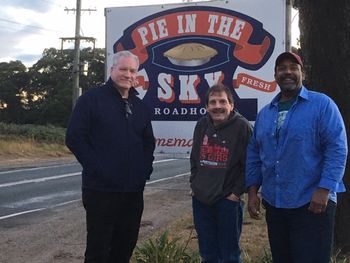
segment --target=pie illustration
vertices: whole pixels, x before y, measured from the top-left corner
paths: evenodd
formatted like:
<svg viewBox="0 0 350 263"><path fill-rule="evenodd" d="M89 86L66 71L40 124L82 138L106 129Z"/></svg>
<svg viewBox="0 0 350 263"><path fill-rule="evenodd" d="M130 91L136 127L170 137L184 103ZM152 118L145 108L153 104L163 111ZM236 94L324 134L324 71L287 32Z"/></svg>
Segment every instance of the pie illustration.
<svg viewBox="0 0 350 263"><path fill-rule="evenodd" d="M216 50L203 44L197 43L186 43L174 47L165 52L163 56L167 57L172 64L180 66L199 66L209 62L211 58L218 54Z"/></svg>

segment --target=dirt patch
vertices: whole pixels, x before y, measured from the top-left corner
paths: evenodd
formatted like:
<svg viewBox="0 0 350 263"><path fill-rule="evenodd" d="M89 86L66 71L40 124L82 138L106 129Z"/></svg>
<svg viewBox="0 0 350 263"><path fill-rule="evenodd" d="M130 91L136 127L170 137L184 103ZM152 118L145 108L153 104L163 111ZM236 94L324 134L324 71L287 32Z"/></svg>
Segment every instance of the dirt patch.
<svg viewBox="0 0 350 263"><path fill-rule="evenodd" d="M22 215L12 219L2 220L0 228L0 262L5 263L32 262L39 263L57 262L72 263L82 262L85 246L85 213L81 201L74 203L26 215ZM166 229L169 225L178 220L191 211L191 200L188 189L188 178L184 177L152 185L152 187L147 187L145 191L145 208L142 220L139 242L152 238L154 234Z"/></svg>
<svg viewBox="0 0 350 263"><path fill-rule="evenodd" d="M65 155L67 156L61 157L45 157L47 158L39 157L28 157L14 158L10 155L0 155L0 170L6 168L27 167L42 165L48 165L61 164L72 163L76 161L75 157L70 154Z"/></svg>
<svg viewBox="0 0 350 263"><path fill-rule="evenodd" d="M84 256L86 232L85 227L85 213L82 203L78 201L70 204L1 221L0 228L0 263L32 262L39 263L74 263L83 262ZM156 183L146 187L145 192L145 207L141 225L138 246L150 239L154 240L167 230L170 236L179 237L181 242L186 243L191 250L198 250L197 236L193 228L191 209L191 198L189 194L188 176L175 179ZM264 249L268 249L268 245L265 220L253 220L246 214L244 218L243 229L241 240L242 256L245 262L256 262L264 256ZM74 157L69 156L65 158L49 158L44 160L39 158L35 159L31 158L0 160L0 170L5 167L16 167L20 166L27 167L36 166L40 163L45 165L74 162Z"/></svg>

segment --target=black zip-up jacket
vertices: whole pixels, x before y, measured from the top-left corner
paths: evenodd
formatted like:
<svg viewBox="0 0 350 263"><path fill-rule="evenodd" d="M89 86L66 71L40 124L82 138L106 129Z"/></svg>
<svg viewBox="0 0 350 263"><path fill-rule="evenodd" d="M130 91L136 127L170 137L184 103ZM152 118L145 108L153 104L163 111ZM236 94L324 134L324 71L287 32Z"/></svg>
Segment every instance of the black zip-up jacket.
<svg viewBox="0 0 350 263"><path fill-rule="evenodd" d="M245 168L246 150L248 142L252 133L252 126L244 117L234 110L227 121L217 126L213 126L210 116L208 114L198 121L194 130L193 143L190 160L191 164L191 174L190 178L191 188L194 195L198 200L208 205L212 205L219 200L233 193L239 197L245 190Z"/></svg>
<svg viewBox="0 0 350 263"><path fill-rule="evenodd" d="M137 92L133 88L129 92L129 96L128 101L131 107L132 114L128 115L125 107L125 103L120 94L114 86L110 78L104 85L86 91L78 100L73 112L67 129L66 138L66 144L76 157L83 167L82 178L82 188L99 191L114 192L139 192L144 190L145 183L150 177L152 170L152 164L154 159L153 154L155 147L155 142L150 117L149 111L141 100L136 96Z"/></svg>

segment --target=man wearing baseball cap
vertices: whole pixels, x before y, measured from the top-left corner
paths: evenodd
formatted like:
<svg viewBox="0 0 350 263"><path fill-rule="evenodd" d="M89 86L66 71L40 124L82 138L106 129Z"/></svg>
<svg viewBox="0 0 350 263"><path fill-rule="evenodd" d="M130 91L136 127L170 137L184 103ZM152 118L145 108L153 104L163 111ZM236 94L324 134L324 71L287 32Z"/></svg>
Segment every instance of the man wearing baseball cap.
<svg viewBox="0 0 350 263"><path fill-rule="evenodd" d="M337 192L345 192L345 187L342 180L344 173L347 154L347 144L346 133L343 120L337 107L333 100L324 94L308 90L301 82L304 78L303 63L299 55L291 52L284 52L277 57L275 64L275 79L280 88L280 93L267 105L260 111L255 122L254 133L248 146L246 168L246 186L248 190L248 210L252 218L259 218L260 210L260 199L257 192L261 186L262 205L266 208L266 219L271 250L274 263L329 263L332 251L334 221L336 208Z"/></svg>

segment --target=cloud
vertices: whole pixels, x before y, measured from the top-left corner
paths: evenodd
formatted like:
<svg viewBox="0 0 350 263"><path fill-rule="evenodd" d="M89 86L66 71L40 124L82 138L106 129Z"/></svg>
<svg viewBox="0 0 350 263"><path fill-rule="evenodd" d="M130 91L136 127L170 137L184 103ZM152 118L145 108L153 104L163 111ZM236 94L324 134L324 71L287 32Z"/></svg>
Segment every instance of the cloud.
<svg viewBox="0 0 350 263"><path fill-rule="evenodd" d="M75 33L75 12L65 12L63 7L71 8L75 8L76 1L68 0L0 0L1 4L0 13L0 62L14 60L28 60L40 57L45 48L61 48L61 42L60 38L69 37L74 37ZM106 6L144 4L144 0L120 0L116 1L104 0L84 0L82 4L82 8L96 8L97 12L82 12L81 21L81 36L92 37L97 38L96 47L105 47L105 24L104 9ZM73 43L67 42L63 42L63 48L72 48ZM163 2L162 0L147 0L148 3ZM165 2L171 1L181 1L179 0L165 0ZM81 46L83 47L86 42L82 41ZM91 47L91 42L87 44Z"/></svg>
<svg viewBox="0 0 350 263"><path fill-rule="evenodd" d="M27 65L31 65L38 61L42 56L42 54L22 54L16 57L16 59L20 61L24 64Z"/></svg>
<svg viewBox="0 0 350 263"><path fill-rule="evenodd" d="M24 26L18 29L9 27L0 27L0 61L8 61L19 60L26 65L30 65L34 63L41 58L45 45L45 43L43 47L44 40L42 40L51 34L47 34L43 29L37 28L35 23L33 24Z"/></svg>
<svg viewBox="0 0 350 263"><path fill-rule="evenodd" d="M55 21L51 21L53 8L50 11L50 5L42 1L28 1L13 0L9 1L5 0L5 5L0 10L0 61L21 60L23 59L29 63L29 59L35 59L40 58L44 48L55 46L58 47L59 43L58 35L61 34L61 30L56 27L54 23Z"/></svg>
<svg viewBox="0 0 350 263"><path fill-rule="evenodd" d="M3 57L15 59L16 56L21 50L15 46L25 37L23 34L16 32L6 32L6 34L3 33L3 30L0 30L0 46L1 44L0 53L0 58L4 58Z"/></svg>
<svg viewBox="0 0 350 263"><path fill-rule="evenodd" d="M2 5L1 3L2 8L7 6L8 7L17 7L25 9L32 10L36 12L44 13L49 11L52 7L53 5L53 1L52 3L49 1L31 0L32 1L24 0L2 0Z"/></svg>

